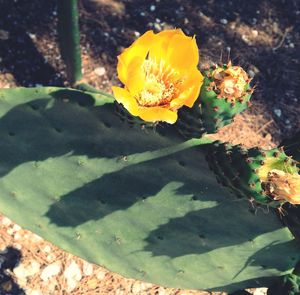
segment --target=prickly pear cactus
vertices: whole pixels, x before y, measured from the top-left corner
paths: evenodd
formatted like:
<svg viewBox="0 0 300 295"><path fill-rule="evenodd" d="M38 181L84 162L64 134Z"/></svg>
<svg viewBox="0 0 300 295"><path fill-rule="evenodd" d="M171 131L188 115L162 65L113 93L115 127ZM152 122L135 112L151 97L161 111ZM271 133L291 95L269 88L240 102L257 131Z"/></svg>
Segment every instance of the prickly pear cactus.
<svg viewBox="0 0 300 295"><path fill-rule="evenodd" d="M0 90L0 132L2 140L0 146L0 211L21 225L38 234L67 251L125 276L165 286L204 290L222 290L230 292L248 287L269 286L278 276L290 273L300 256L299 245L273 212L267 213L250 211L245 200L236 198L216 183L214 174L209 170L200 146L211 141L204 138L183 142L172 129L164 128L153 131L130 128L121 122L114 113L112 100L108 97L66 89L52 88L26 89Z"/></svg>
<svg viewBox="0 0 300 295"><path fill-rule="evenodd" d="M273 173L291 175L298 174L298 169L294 160L286 155L282 149L275 149L264 151L257 148L253 148L248 150L238 145L234 146L227 143L216 142L207 147L207 158L210 168L215 172L218 182L225 186L227 186L235 193L241 197L249 198L251 201L277 208L282 206L288 200L276 194L276 191L270 189L270 183Z"/></svg>
<svg viewBox="0 0 300 295"><path fill-rule="evenodd" d="M286 212L283 217L283 220L297 239L300 241L300 208L299 204L297 205L286 204L284 208ZM297 162L297 165L300 169L300 132L298 132L291 138L284 140L281 144L281 145L284 150L288 155L293 157ZM299 189L298 194L300 194L300 180L298 180L299 182ZM299 273L300 275L300 270ZM300 287L300 282L299 285Z"/></svg>
<svg viewBox="0 0 300 295"><path fill-rule="evenodd" d="M187 138L198 138L205 133L215 133L220 128L231 123L233 120L234 116L243 111L248 107L251 95L253 91L250 86L250 80L247 75L241 67L233 66L229 63L221 66L216 65L204 72L204 80L199 97L191 109L187 107L182 108L179 112L179 119L177 125L180 132Z"/></svg>
<svg viewBox="0 0 300 295"><path fill-rule="evenodd" d="M151 122L147 122L143 120L136 116L131 115L122 105L116 102L115 103L115 111L118 116L122 122L126 123L130 127L137 127L143 129L147 128L152 129L158 124Z"/></svg>
<svg viewBox="0 0 300 295"><path fill-rule="evenodd" d="M268 295L276 295L280 294L285 295L299 295L300 293L300 262L298 262L293 272L294 273L288 274L278 279L273 286L271 286L268 290Z"/></svg>

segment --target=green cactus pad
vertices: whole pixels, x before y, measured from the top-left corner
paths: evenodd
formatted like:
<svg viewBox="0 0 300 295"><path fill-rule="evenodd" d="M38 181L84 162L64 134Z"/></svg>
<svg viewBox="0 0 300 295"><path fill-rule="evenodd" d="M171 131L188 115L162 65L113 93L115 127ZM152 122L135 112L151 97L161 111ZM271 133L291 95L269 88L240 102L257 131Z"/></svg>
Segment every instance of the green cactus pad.
<svg viewBox="0 0 300 295"><path fill-rule="evenodd" d="M187 138L199 138L202 134L209 133L215 133L222 127L230 124L235 116L245 110L248 106L252 94L247 94L239 100L232 104L224 98L217 98L217 93L210 89L210 84L213 80L211 77L212 72L217 68L214 67L209 70L204 72L204 80L199 97L192 108L185 107L179 110L179 116L177 124L179 132ZM250 90L250 86L248 83L246 88ZM226 68L225 64L222 68Z"/></svg>
<svg viewBox="0 0 300 295"><path fill-rule="evenodd" d="M214 175L209 169L199 146L210 141L206 139L194 139L182 143L171 127L153 131L130 128L121 122L114 113L112 100L108 97L54 88L0 90L0 132L1 136L0 153L0 211L22 226L36 233L65 250L128 277L171 287L197 289L233 291L247 287L268 286L279 276L289 273L300 256L300 248L288 229L284 227L274 213L250 212L246 200L237 199L217 184Z"/></svg>
<svg viewBox="0 0 300 295"><path fill-rule="evenodd" d="M295 173L299 170L296 166L296 162L289 157L280 149L275 149L264 151L257 148L254 148L247 150L238 145L234 146L226 143L216 142L207 147L207 160L211 169L215 172L218 182L225 186L229 187L234 193L241 197L248 198L260 204L264 204L275 208L281 206L283 202L275 201L264 194L259 171L266 170L263 174L267 175L268 171L275 169L283 170L290 173Z"/></svg>

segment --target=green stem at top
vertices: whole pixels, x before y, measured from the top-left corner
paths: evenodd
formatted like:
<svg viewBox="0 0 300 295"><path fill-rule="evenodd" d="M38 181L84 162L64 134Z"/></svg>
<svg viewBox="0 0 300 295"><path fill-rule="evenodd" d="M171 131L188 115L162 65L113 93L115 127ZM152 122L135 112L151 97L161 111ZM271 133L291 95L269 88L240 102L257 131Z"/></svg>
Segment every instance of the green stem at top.
<svg viewBox="0 0 300 295"><path fill-rule="evenodd" d="M66 65L67 71L67 78L70 84L73 85L78 81L82 79L82 67L80 45L79 19L78 12L77 0L58 0L58 35L61 54L64 61Z"/></svg>

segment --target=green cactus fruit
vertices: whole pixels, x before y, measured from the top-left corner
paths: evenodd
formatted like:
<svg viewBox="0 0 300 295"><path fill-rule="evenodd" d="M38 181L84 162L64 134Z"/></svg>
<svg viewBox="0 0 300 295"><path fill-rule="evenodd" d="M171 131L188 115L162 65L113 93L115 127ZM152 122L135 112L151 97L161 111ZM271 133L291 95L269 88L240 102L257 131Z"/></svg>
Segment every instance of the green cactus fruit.
<svg viewBox="0 0 300 295"><path fill-rule="evenodd" d="M172 125L152 131L130 128L116 117L112 99L105 96L58 88L45 88L31 89L19 88L0 90L0 211L25 228L30 230L69 252L124 276L170 287L206 290L218 290L230 292L248 287L270 286L277 277L291 272L300 257L300 246L274 213L250 212L245 200L238 200L216 183L214 174L208 168L200 145L212 141L206 138L189 140L184 143Z"/></svg>
<svg viewBox="0 0 300 295"><path fill-rule="evenodd" d="M177 124L179 132L188 138L198 138L205 133L214 133L218 131L218 129L229 124L233 121L234 116L242 112L249 106L251 95L253 91L250 86L250 80L247 75L241 67L233 66L229 63L221 66L214 66L204 72L204 80L199 97L192 108L183 107L179 111L179 118Z"/></svg>
<svg viewBox="0 0 300 295"><path fill-rule="evenodd" d="M298 240L300 241L300 206L298 202L298 205L296 205L286 204L284 207L285 213L282 218L285 224L289 227L291 231ZM292 137L283 141L281 145L284 150L286 154L293 157L297 162L297 165L300 169L300 132L298 132ZM300 182L299 185L300 187Z"/></svg>
<svg viewBox="0 0 300 295"><path fill-rule="evenodd" d="M228 187L236 194L240 197L248 198L257 203L266 205L277 208L282 206L287 200L275 194L274 190L270 190L270 173L285 173L288 175L298 175L299 170L296 165L296 161L287 156L282 149L275 149L264 151L257 148L253 148L248 150L238 145L231 145L227 143L215 142L207 147L207 160L211 169L215 172L217 180L223 185Z"/></svg>

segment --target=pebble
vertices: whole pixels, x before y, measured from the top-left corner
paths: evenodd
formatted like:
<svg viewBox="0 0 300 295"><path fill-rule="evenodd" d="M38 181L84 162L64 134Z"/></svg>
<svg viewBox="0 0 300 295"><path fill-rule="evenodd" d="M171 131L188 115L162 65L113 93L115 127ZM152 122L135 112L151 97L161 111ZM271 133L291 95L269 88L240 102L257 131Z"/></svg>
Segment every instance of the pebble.
<svg viewBox="0 0 300 295"><path fill-rule="evenodd" d="M279 109L274 109L274 112L277 117L281 117L282 113L283 112Z"/></svg>
<svg viewBox="0 0 300 295"><path fill-rule="evenodd" d="M13 228L12 228L14 232L16 232L22 229L21 228L19 225L15 224L14 224Z"/></svg>
<svg viewBox="0 0 300 295"><path fill-rule="evenodd" d="M266 295L267 294L267 290L269 289L266 288L259 288L255 289L255 290L253 294L254 295Z"/></svg>
<svg viewBox="0 0 300 295"><path fill-rule="evenodd" d="M162 29L161 25L158 23L154 23L154 27L157 31L161 31Z"/></svg>
<svg viewBox="0 0 300 295"><path fill-rule="evenodd" d="M61 269L61 267L59 263L55 262L55 263L49 265L45 268L43 270L40 276L43 281L46 281L53 276L54 276L60 273Z"/></svg>
<svg viewBox="0 0 300 295"><path fill-rule="evenodd" d="M150 7L150 11L153 12L156 10L156 6L155 5L151 5Z"/></svg>
<svg viewBox="0 0 300 295"><path fill-rule="evenodd" d="M3 217L1 221L2 224L6 226L9 226L12 222L9 218L5 217Z"/></svg>
<svg viewBox="0 0 300 295"><path fill-rule="evenodd" d="M99 76L101 76L105 75L106 71L104 67L98 67L94 69L95 74Z"/></svg>
<svg viewBox="0 0 300 295"><path fill-rule="evenodd" d="M96 275L97 279L102 280L105 278L106 272L102 271L99 271L99 273L98 271Z"/></svg>
<svg viewBox="0 0 300 295"><path fill-rule="evenodd" d="M250 78L253 78L255 76L255 72L252 70L248 70L248 74Z"/></svg>
<svg viewBox="0 0 300 295"><path fill-rule="evenodd" d="M228 24L228 20L223 18L223 19L220 20L220 23L224 25Z"/></svg>
<svg viewBox="0 0 300 295"><path fill-rule="evenodd" d="M35 40L36 39L36 35L31 33L28 34L31 39Z"/></svg>
<svg viewBox="0 0 300 295"><path fill-rule="evenodd" d="M135 38L136 37L140 37L140 32L136 31L134 31Z"/></svg>
<svg viewBox="0 0 300 295"><path fill-rule="evenodd" d="M70 292L76 288L77 284L81 279L82 278L82 274L80 269L78 265L75 261L72 261L70 265L65 269L64 274L65 279L66 277L68 287L66 291Z"/></svg>
<svg viewBox="0 0 300 295"><path fill-rule="evenodd" d="M9 39L9 32L4 30L0 29L0 40L3 40L4 41Z"/></svg>
<svg viewBox="0 0 300 295"><path fill-rule="evenodd" d="M134 283L131 287L131 292L134 294L141 294L141 292L145 291L153 286L152 284L139 282L134 282Z"/></svg>
<svg viewBox="0 0 300 295"><path fill-rule="evenodd" d="M48 245L46 245L43 250L44 252L49 253L51 252L51 247Z"/></svg>
<svg viewBox="0 0 300 295"><path fill-rule="evenodd" d="M9 235L13 235L14 233L13 229L11 228L10 227L7 231L8 236Z"/></svg>
<svg viewBox="0 0 300 295"><path fill-rule="evenodd" d="M85 261L83 263L83 272L85 276L89 276L92 275L93 271L93 265Z"/></svg>

